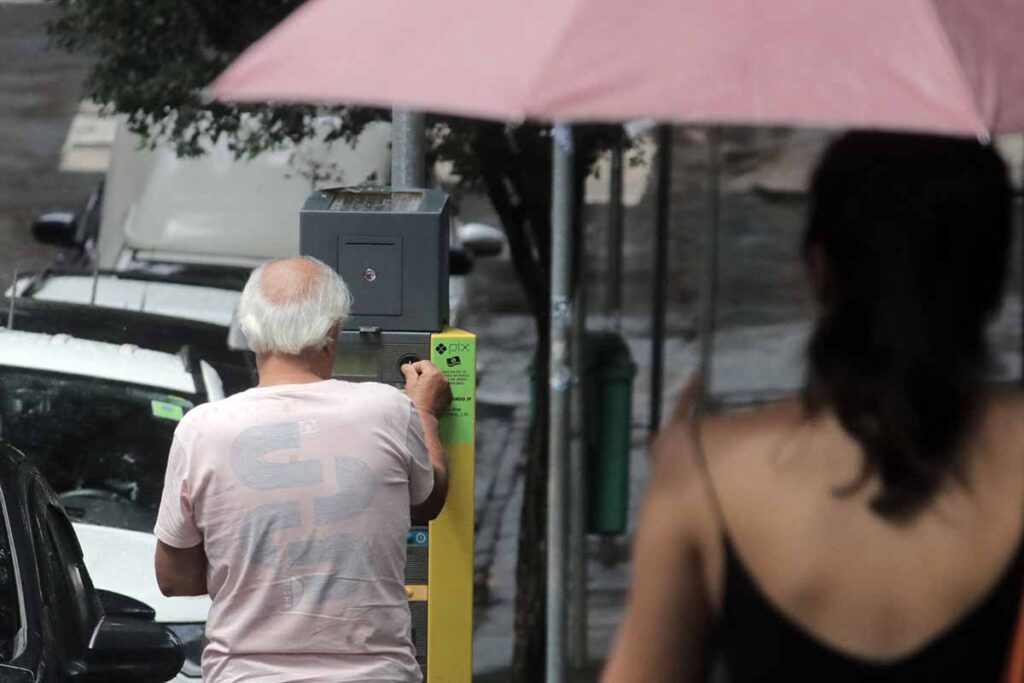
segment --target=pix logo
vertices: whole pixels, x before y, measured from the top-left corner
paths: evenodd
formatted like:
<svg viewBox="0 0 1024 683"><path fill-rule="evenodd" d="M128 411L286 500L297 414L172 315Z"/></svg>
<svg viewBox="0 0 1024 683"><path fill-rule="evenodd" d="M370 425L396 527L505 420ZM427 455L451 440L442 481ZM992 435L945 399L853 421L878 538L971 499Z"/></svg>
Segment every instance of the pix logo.
<svg viewBox="0 0 1024 683"><path fill-rule="evenodd" d="M447 344L439 342L433 349L440 355L463 353L471 353L473 348L470 342L449 341Z"/></svg>

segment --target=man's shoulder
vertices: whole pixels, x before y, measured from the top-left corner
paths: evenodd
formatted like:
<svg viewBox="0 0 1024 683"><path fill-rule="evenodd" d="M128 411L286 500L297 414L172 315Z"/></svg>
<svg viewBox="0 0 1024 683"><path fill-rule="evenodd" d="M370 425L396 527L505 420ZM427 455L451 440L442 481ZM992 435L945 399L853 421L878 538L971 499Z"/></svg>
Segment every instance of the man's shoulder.
<svg viewBox="0 0 1024 683"><path fill-rule="evenodd" d="M200 429L212 419L225 410L231 410L252 400L248 392L241 392L218 400L199 404L188 410L179 422L177 429L179 434L194 431Z"/></svg>

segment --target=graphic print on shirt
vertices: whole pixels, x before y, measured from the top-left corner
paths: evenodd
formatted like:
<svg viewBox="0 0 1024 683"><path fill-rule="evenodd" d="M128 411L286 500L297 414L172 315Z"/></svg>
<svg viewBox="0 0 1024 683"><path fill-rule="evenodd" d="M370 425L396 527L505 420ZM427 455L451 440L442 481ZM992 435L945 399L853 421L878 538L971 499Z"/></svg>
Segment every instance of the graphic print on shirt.
<svg viewBox="0 0 1024 683"><path fill-rule="evenodd" d="M321 464L317 459L285 463L266 462L265 456L272 452L298 449L300 444L300 426L298 421L248 427L238 435L231 446L231 462L233 471L241 483L250 488L261 490L276 490L288 488L298 488L320 484L322 480Z"/></svg>
<svg viewBox="0 0 1024 683"><path fill-rule="evenodd" d="M338 493L328 496L316 498L314 502L314 517L317 525L346 520L361 514L371 505L376 489L376 477L373 471L363 462L354 458L339 457L334 460L336 481L339 489Z"/></svg>
<svg viewBox="0 0 1024 683"><path fill-rule="evenodd" d="M277 558L278 552L274 538L275 532L294 528L301 526L300 505L298 501L285 501L256 507L246 514L241 524L241 534L242 544L246 549L246 555L249 561L261 565L271 565Z"/></svg>
<svg viewBox="0 0 1024 683"><path fill-rule="evenodd" d="M317 608L346 597L375 575L370 549L366 541L352 534L344 534L291 541L284 548L276 537L277 533L302 526L301 500L305 498L297 495L295 499L266 504L254 508L245 515L240 526L240 539L248 562L263 566L283 565L298 572L280 585L280 609L315 612ZM321 485L324 480L322 462L314 459L283 463L266 460L271 453L299 449L302 434L313 430L295 421L249 427L236 437L231 448L232 469L239 483L248 488L263 491L307 488ZM314 527L351 519L365 512L372 503L378 486L377 477L369 466L355 457L335 457L334 464L338 493L313 498Z"/></svg>
<svg viewBox="0 0 1024 683"><path fill-rule="evenodd" d="M332 537L293 542L288 545L286 556L288 565L292 567L313 566L330 566L330 573L310 574L293 578L287 582L288 592L285 597L286 609L299 609L308 610L347 597L365 582L373 579L374 573L370 560L370 549L363 540L352 536L339 535Z"/></svg>

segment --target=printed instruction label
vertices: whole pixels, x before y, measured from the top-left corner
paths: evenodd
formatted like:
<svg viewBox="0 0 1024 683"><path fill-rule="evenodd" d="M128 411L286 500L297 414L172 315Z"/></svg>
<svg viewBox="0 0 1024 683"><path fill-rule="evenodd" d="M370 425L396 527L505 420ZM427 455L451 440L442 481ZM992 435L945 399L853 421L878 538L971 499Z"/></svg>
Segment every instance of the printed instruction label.
<svg viewBox="0 0 1024 683"><path fill-rule="evenodd" d="M451 331L434 334L432 338L431 360L446 376L451 387L453 399L450 409L440 418L440 429L442 442L449 444L472 443L474 439L475 419L476 363L476 337L461 331Z"/></svg>

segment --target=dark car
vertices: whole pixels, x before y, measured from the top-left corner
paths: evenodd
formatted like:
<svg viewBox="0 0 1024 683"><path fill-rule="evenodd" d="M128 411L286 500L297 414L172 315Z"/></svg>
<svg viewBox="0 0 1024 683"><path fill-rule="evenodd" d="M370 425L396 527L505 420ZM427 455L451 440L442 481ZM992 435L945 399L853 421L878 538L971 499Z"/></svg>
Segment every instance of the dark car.
<svg viewBox="0 0 1024 683"><path fill-rule="evenodd" d="M69 519L53 491L20 451L0 442L0 577L0 681L14 683L73 681L165 681L175 676L184 661L183 645L170 631L152 622L154 612L139 601L112 593L95 590L84 564L81 550Z"/></svg>

